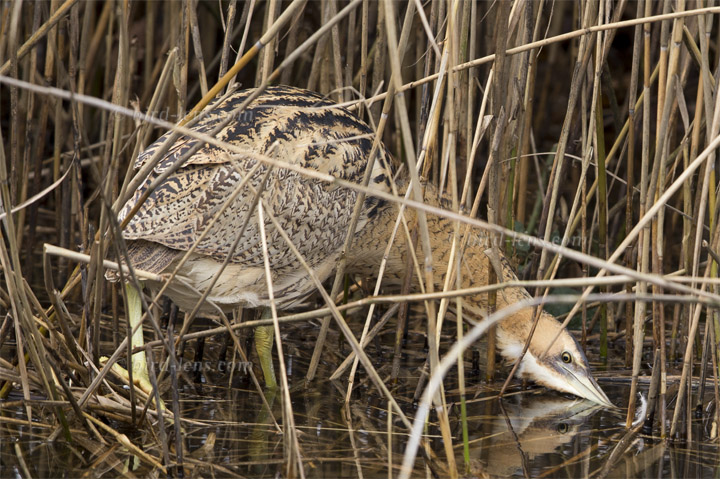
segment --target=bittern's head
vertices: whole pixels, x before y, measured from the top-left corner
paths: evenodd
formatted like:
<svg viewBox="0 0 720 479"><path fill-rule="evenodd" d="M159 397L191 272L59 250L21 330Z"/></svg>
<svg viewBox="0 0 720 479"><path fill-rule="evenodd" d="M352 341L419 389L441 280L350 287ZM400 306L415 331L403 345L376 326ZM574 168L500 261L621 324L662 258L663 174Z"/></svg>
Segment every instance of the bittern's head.
<svg viewBox="0 0 720 479"><path fill-rule="evenodd" d="M518 370L520 375L546 387L578 396L608 407L614 407L591 374L586 357L574 337L556 320L546 312L542 312L541 317L530 344ZM531 314L529 310L507 319L498 325L497 334L498 349L505 358L511 361L516 361L522 351L532 326Z"/></svg>

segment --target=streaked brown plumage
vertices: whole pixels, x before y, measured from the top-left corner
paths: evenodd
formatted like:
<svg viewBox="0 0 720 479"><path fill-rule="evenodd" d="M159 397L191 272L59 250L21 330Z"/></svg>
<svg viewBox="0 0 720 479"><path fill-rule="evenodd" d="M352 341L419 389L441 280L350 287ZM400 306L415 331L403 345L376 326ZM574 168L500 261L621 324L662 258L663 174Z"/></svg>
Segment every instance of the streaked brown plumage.
<svg viewBox="0 0 720 479"><path fill-rule="evenodd" d="M123 233L125 239L151 242L133 246L133 254L152 252L152 263L136 264L151 271L162 271L179 258L179 252L188 250L227 200L243 177L257 162L250 154L259 154L357 183L362 177L366 164L357 160L366 157L372 143L372 131L353 115L316 94L290 87L271 87L250 106L237 122L232 122L215 137L248 151L248 156L235 158L213 146L205 146L155 191L128 224ZM305 177L297 172L275 168L271 171L265 187L268 206L310 265L323 279L330 274L344 240L357 192ZM266 304L267 296L258 223L254 209L242 239L233 252L231 247L253 203L254 193L246 186L211 228L205 239L199 243L183 275L189 277L198 289L202 289L224 258L231 253L232 261L223 275L232 279L219 281L209 298L219 305L226 305L228 310L238 303L254 306ZM303 301L314 289L310 282L302 279L302 268L268 219L267 225L270 260L273 268L276 301L280 309L290 308ZM196 143L195 139L183 138L174 144L152 174L120 212L119 219L123 219L148 185ZM215 114L199 122L195 129L207 131L240 104L248 95L248 90L239 92L211 107ZM376 198L368 198L357 229L362 232L370 218L376 215L381 204ZM389 174L378 163L373 174L373 185L389 190ZM139 156L136 167L141 167L160 145L164 136ZM259 188L268 168L261 165L249 181L255 189ZM175 298L181 307L190 308L194 305L193 293L187 292Z"/></svg>
<svg viewBox="0 0 720 479"><path fill-rule="evenodd" d="M239 192L236 187L257 163L257 154L360 184L372 144L373 131L348 111L314 93L291 87L269 87L241 114L215 136L243 151L233 155L218 147L206 144L154 191L122 232L129 242L130 260L136 267L158 273L172 271L185 253L197 241L197 247L179 273L190 281L192 289L175 282L166 292L182 309L192 310L198 298L197 292L206 289L229 254L231 260L207 298L227 311L236 306L267 306L268 300L254 192L260 188L267 173L263 197L271 211L321 281L332 275L345 239L357 192L285 169L260 165ZM586 359L571 335L551 316L544 312L520 371L541 384L609 405L609 401L590 375ZM365 201L348 260L349 271L371 275L377 271L398 213L397 205L369 196ZM270 221L266 219L269 253L277 308L287 309L299 306L316 288ZM497 329L498 347L507 359L517 359L531 327L531 313L529 309L502 322ZM448 264L453 226L447 219L429 215L428 220L439 286ZM486 284L489 265L483 240L471 242L463 255L463 287ZM184 137L174 143L146 181L123 208L119 216L122 221L151 182L199 141ZM211 113L192 128L207 133L247 98L251 89L233 93L210 108ZM397 238L388 259L385 284L399 283L406 266L407 244L403 238ZM369 185L389 193L392 170L384 161L376 161ZM529 296L525 289L505 289L498 297L498 308ZM484 313L486 298L480 295L465 300L466 309L479 319ZM168 134L139 155L136 167L144 165ZM432 186L426 185L426 202L436 205L443 203ZM515 277L507 261L503 261L505 279ZM406 211L407 224L415 224L415 212ZM248 225L236 247L232 248L245 221ZM543 354L559 331L560 337L543 358ZM396 184L403 191L404 180L398 177ZM585 385L569 384L579 380Z"/></svg>

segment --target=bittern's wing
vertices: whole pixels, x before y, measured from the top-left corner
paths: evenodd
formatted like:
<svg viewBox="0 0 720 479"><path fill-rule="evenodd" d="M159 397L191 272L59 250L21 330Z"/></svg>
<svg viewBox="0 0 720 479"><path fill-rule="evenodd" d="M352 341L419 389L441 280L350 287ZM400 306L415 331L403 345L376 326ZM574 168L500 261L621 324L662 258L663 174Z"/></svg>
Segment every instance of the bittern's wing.
<svg viewBox="0 0 720 479"><path fill-rule="evenodd" d="M198 244L195 252L221 259L230 254L233 262L251 266L262 266L262 252L252 189L258 190L269 167L262 164L237 195L236 190L250 170L257 164L259 155L354 182L361 181L372 144L372 131L352 114L315 94L290 87L271 87L217 134L216 138L233 146L234 151L206 144L155 190L122 232L125 238L149 240L174 249L186 250L199 240L204 230L210 230ZM264 200L294 243L311 264L325 259L342 246L357 193L276 165L270 173L263 194ZM119 216L124 218L153 180L198 142L194 138L182 137L171 148L149 177L123 208ZM210 115L199 122L193 129L209 132L248 97L250 91L240 91L213 106ZM271 263L274 268L296 267L296 259L267 218ZM372 184L381 189L389 189L389 174L376 162ZM380 203L376 198L367 198L358 228L362 228ZM141 154L136 165L144 164L159 146L163 137ZM248 214L250 219L242 238L233 251L232 246Z"/></svg>

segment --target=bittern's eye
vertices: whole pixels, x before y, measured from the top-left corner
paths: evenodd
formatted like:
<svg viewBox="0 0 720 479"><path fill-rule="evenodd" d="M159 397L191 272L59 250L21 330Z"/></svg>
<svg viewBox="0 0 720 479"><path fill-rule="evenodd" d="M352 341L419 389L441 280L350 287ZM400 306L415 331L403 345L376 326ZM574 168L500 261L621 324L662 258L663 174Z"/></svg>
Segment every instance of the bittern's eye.
<svg viewBox="0 0 720 479"><path fill-rule="evenodd" d="M570 364L572 361L572 356L569 352L565 351L564 351L561 356L562 361L567 364Z"/></svg>
<svg viewBox="0 0 720 479"><path fill-rule="evenodd" d="M564 434L568 432L568 425L565 423L559 423L557 426L557 432L561 434Z"/></svg>

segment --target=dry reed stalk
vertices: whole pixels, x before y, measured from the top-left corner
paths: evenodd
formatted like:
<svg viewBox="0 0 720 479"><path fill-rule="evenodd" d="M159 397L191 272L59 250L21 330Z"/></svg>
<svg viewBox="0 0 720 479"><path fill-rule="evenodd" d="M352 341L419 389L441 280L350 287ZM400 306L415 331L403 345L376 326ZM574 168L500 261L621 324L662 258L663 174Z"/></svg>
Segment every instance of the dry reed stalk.
<svg viewBox="0 0 720 479"><path fill-rule="evenodd" d="M392 105L393 94L387 96L383 105L383 113L378 124L374 129L376 133L361 184L367 187L376 161L387 163L390 159L378 157L382 150L380 143L385 127L388 114ZM321 326L306 377L309 382L314 378L330 322L330 317L325 317ZM352 242L365 199L365 195L361 193L357 196L344 242L342 251L349 251L352 246ZM346 256L342 255L337 265L330 297L336 297L340 290L345 276ZM413 5L409 4L401 34L399 49L405 51L411 28L411 24L408 20L412 18L411 11ZM368 312L367 317L360 340L362 344L368 331L374 309L372 306ZM346 402L349 397L352 387L355 370L357 366L357 358L353 363L353 367L348 382L348 393L346 397ZM376 295L381 284L383 267L380 266L376 290ZM393 91L392 83L388 91Z"/></svg>
<svg viewBox="0 0 720 479"><path fill-rule="evenodd" d="M287 371L284 358L282 342L274 296L267 241L265 229L265 220L263 210L263 201L257 204L258 218L258 225L261 237L265 275L267 282L271 313L273 321L275 343L278 354L280 368L281 388L283 396L283 423L285 444L284 453L287 466L286 473L290 477L294 476L299 472L300 476L304 478L304 470L302 466L302 457L296 430L291 398L287 375Z"/></svg>
<svg viewBox="0 0 720 479"><path fill-rule="evenodd" d="M627 184L625 222L625 230L629 231L632 227L634 215L635 167L635 119L637 88L638 79L640 68L640 61L641 35L642 27L638 25L634 28L633 51L630 85L628 91L628 124L632 126L628 131L627 166ZM634 314L632 305L627 304L625 311L625 340L628 345L633 342L633 320ZM625 265L630 268L635 264L634 254L634 248L628 248L625 258ZM625 351L625 366L629 367L632 357L631 348L627 347ZM642 3L638 2L636 15L641 16ZM626 292L630 293L631 285L626 285Z"/></svg>
<svg viewBox="0 0 720 479"><path fill-rule="evenodd" d="M422 191L416 166L416 156L412 138L405 99L403 93L398 93L395 103L396 112L400 120L403 144L406 156L405 160L410 176L410 182L416 202L422 203ZM394 5L390 2L384 2L385 22L392 74L391 80L396 91L402 84L401 60L398 48L398 41L395 23ZM432 294L434 288L434 276L432 262L432 252L426 215L421 210L417 216L417 225L421 239L420 242L425 256L424 267L425 289ZM439 408L438 413L445 451L451 477L456 477L457 473L454 456L445 399L441 389L439 396L434 396L434 404ZM433 302L427 302L426 306L428 317L429 368L433 373L439 360L439 347L437 343L437 336L435 306ZM408 9L413 4L409 2Z"/></svg>
<svg viewBox="0 0 720 479"><path fill-rule="evenodd" d="M606 164L603 108L601 78L604 65L604 58L602 54L604 43L607 39L605 34L610 32L600 33L596 45L595 60L596 64L593 85L593 96L594 124L595 122L593 149L597 163L598 190L597 194L598 228L598 256L602 258L608 258L608 204L608 195ZM607 336L608 322L606 305L602 304L600 308L600 360L606 363L608 353ZM600 2L598 16L599 21L603 23L604 4Z"/></svg>

